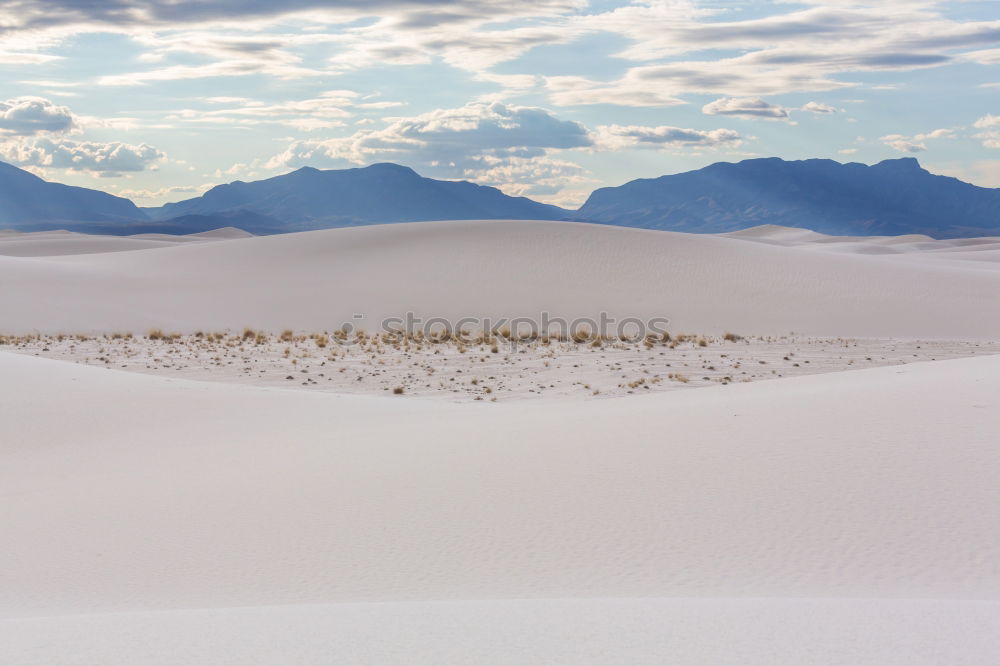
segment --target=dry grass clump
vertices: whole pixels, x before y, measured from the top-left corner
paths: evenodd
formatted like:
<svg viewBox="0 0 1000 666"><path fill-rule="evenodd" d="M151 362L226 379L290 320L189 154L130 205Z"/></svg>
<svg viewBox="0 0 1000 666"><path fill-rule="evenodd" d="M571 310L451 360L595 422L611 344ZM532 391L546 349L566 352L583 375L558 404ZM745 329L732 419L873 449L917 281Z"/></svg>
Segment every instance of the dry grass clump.
<svg viewBox="0 0 1000 666"><path fill-rule="evenodd" d="M150 340L161 340L165 337L163 331L157 328L155 329L151 329L147 334L147 338Z"/></svg>
<svg viewBox="0 0 1000 666"><path fill-rule="evenodd" d="M739 341L743 339L740 335L730 332L726 332L723 337L724 340L734 342Z"/></svg>

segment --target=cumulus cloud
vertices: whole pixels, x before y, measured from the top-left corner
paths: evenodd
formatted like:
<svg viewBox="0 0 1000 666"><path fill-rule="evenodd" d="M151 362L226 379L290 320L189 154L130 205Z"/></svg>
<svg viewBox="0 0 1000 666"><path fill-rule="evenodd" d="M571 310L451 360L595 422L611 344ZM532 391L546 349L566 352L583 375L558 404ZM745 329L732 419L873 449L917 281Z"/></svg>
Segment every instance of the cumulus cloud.
<svg viewBox="0 0 1000 666"><path fill-rule="evenodd" d="M940 128L929 132L916 134L911 137L899 134L891 134L883 136L879 138L884 144L900 152L911 153L916 153L926 151L927 149L926 141L935 139L950 138L954 137L954 130L946 128Z"/></svg>
<svg viewBox="0 0 1000 666"><path fill-rule="evenodd" d="M994 149L1000 149L1000 129L992 129L995 128L1000 128L1000 115L986 114L975 121L974 127L985 131L979 132L973 135L975 138L980 139L984 147Z"/></svg>
<svg viewBox="0 0 1000 666"><path fill-rule="evenodd" d="M22 97L0 102L0 135L13 136L29 136L48 133L64 133L79 128L78 118L67 107L54 104L49 100L37 97Z"/></svg>
<svg viewBox="0 0 1000 666"><path fill-rule="evenodd" d="M987 114L987 115L981 117L974 122L974 127L979 128L987 128L1000 126L1000 115Z"/></svg>
<svg viewBox="0 0 1000 666"><path fill-rule="evenodd" d="M830 114L835 113L839 110L834 107L813 101L809 101L799 109L802 111L819 114Z"/></svg>
<svg viewBox="0 0 1000 666"><path fill-rule="evenodd" d="M459 170L483 154L526 157L543 155L547 149L565 149L589 146L591 142L587 129L578 123L559 119L545 109L494 103L476 102L458 108L437 110L416 116L392 119L387 127L380 129L363 129L349 136L321 141L301 141L293 143L284 153L275 157L271 163L293 166L320 163L335 165L348 163L359 164L382 160L401 161L411 164L448 165Z"/></svg>
<svg viewBox="0 0 1000 666"><path fill-rule="evenodd" d="M91 172L97 175L111 177L127 172L136 172L148 169L164 158L165 154L153 147L145 144L133 145L120 142L78 142L63 138L57 139L37 138L28 141L4 144L0 144L0 155L4 160L17 165Z"/></svg>
<svg viewBox="0 0 1000 666"><path fill-rule="evenodd" d="M927 150L926 145L920 142L915 141L903 135L897 134L891 134L880 137L880 140L886 145L900 152L911 153L923 152Z"/></svg>
<svg viewBox="0 0 1000 666"><path fill-rule="evenodd" d="M616 150L633 147L693 147L716 148L735 148L742 144L743 138L738 132L728 129L701 130L681 128L669 126L638 126L608 125L598 127L595 132L595 145L603 149Z"/></svg>
<svg viewBox="0 0 1000 666"><path fill-rule="evenodd" d="M978 133L974 136L982 141L982 145L987 148L996 149L1000 149L1000 131L994 130Z"/></svg>
<svg viewBox="0 0 1000 666"><path fill-rule="evenodd" d="M780 106L771 104L759 98L721 98L702 106L702 112L709 115L725 115L749 118L788 119L788 110Z"/></svg>

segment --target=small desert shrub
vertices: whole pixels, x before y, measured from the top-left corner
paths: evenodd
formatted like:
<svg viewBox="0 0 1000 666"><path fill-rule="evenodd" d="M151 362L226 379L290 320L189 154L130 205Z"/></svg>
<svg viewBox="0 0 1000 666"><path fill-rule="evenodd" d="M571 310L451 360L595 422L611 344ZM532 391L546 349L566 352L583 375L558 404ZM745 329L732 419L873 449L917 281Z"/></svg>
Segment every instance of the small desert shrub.
<svg viewBox="0 0 1000 666"><path fill-rule="evenodd" d="M398 386L393 389L393 394L398 395L403 394L404 392L404 388L400 386Z"/></svg>
<svg viewBox="0 0 1000 666"><path fill-rule="evenodd" d="M147 334L147 338L150 340L161 340L165 338L163 331L160 329L151 329Z"/></svg>
<svg viewBox="0 0 1000 666"><path fill-rule="evenodd" d="M741 340L742 336L730 332L726 332L723 337L724 340L733 342Z"/></svg>
<svg viewBox="0 0 1000 666"><path fill-rule="evenodd" d="M249 340L257 338L257 333L251 328L245 326L242 336L242 340Z"/></svg>
<svg viewBox="0 0 1000 666"><path fill-rule="evenodd" d="M283 342L289 342L293 341L294 337L294 331L290 330L291 329L287 329L281 332L280 339Z"/></svg>

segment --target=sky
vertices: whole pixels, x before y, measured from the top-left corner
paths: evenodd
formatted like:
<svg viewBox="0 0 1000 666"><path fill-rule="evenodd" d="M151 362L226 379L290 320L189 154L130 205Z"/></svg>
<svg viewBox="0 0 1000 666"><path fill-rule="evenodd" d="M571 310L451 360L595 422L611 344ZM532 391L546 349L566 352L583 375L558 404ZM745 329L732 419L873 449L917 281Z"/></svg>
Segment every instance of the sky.
<svg viewBox="0 0 1000 666"><path fill-rule="evenodd" d="M440 0L0 0L0 159L52 180L112 192L149 206L190 198L219 183L273 177L300 167L347 168L382 162L404 163L425 176L493 185L509 193L575 209L594 188L755 157L820 158L869 163L906 156L918 158L925 168L984 186L1000 188L1000 3L995 0L635 0L475 0L464 2Z"/></svg>

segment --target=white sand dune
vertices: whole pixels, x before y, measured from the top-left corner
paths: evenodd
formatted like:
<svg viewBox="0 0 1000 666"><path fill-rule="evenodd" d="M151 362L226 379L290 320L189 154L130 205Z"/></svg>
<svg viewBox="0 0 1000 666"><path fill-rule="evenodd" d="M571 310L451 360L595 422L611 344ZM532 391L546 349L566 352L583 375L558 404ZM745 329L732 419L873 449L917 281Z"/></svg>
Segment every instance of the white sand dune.
<svg viewBox="0 0 1000 666"><path fill-rule="evenodd" d="M52 231L0 234L0 256L27 257L44 257L86 254L96 254L160 248L191 242L203 242L207 240L249 237L252 235L237 229L226 228L213 231L183 236L160 234L140 234L132 236L110 236L86 234L62 230Z"/></svg>
<svg viewBox="0 0 1000 666"><path fill-rule="evenodd" d="M1000 269L1000 237L969 238L936 240L926 236L917 234L898 236L831 236L807 230L770 225L769 224L720 235L784 247L794 247L813 251L871 255L891 255L898 260L914 259L919 262L934 261L980 261L978 268Z"/></svg>
<svg viewBox="0 0 1000 666"><path fill-rule="evenodd" d="M975 251L981 262L913 250L904 259L857 250L840 252L805 251L818 244L777 244L731 237L698 235L560 222L514 221L462 221L378 226L194 243L138 251L34 258L0 256L0 332L142 332L154 326L186 333L198 329L243 328L330 330L348 321L376 330L381 319L413 312L422 317L537 317L542 310L568 318L608 313L615 317L669 317L674 331L716 333L838 335L872 337L992 338L1000 334L1000 255Z"/></svg>
<svg viewBox="0 0 1000 666"><path fill-rule="evenodd" d="M1000 408L1000 357L982 357L584 403L449 404L287 391L162 379L0 352L0 485L4 495L0 526L6 545L0 554L0 662L13 664L636 663L727 664L989 664L1000 649L1000 496L996 414Z"/></svg>

